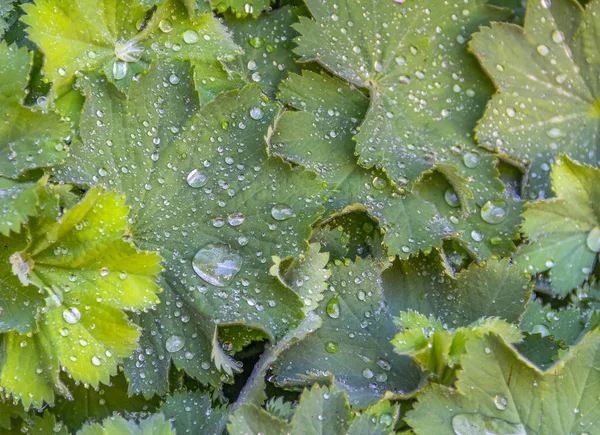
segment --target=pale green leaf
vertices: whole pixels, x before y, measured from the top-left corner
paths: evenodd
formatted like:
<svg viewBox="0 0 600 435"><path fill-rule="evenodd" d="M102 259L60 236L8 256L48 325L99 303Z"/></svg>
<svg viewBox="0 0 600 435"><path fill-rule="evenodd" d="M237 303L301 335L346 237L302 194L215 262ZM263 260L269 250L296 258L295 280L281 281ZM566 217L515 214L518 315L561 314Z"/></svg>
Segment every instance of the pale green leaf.
<svg viewBox="0 0 600 435"><path fill-rule="evenodd" d="M596 236L600 226L600 190L595 188L600 180L600 170L579 164L565 157L552 167L552 184L558 198L536 202L531 202L526 205L522 230L531 243L522 246L515 260L519 268L528 273L536 273L548 270L554 290L560 295L565 295L571 290L579 286L588 276L600 250L600 235Z"/></svg>
<svg viewBox="0 0 600 435"><path fill-rule="evenodd" d="M111 416L103 421L102 424L98 423L87 425L77 432L78 435L175 435L176 433L171 424L160 412L140 421L138 425L135 420L128 420L118 415Z"/></svg>
<svg viewBox="0 0 600 435"><path fill-rule="evenodd" d="M414 411L409 412L406 420L417 434L434 434L444 435L492 433L511 434L597 433L596 426L600 416L600 409L596 406L599 393L600 375L597 368L600 354L600 332L594 331L587 335L566 357L547 371L542 372L520 357L516 350L495 335L467 343L467 355L462 360L462 368L455 390L435 385L420 396Z"/></svg>

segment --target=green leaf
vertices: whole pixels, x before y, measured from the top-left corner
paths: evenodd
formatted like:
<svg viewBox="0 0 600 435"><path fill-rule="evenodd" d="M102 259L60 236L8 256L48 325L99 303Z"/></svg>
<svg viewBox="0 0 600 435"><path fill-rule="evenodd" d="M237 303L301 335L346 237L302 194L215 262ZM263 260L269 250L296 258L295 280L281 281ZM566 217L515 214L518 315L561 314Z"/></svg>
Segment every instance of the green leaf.
<svg viewBox="0 0 600 435"><path fill-rule="evenodd" d="M467 354L462 360L463 369L460 373L456 391L436 385L420 396L414 411L409 412L406 420L418 434L436 433L441 435L470 434L490 432L518 434L535 433L595 433L595 426L600 416L600 410L595 406L600 382L600 375L597 369L600 345L600 332L594 331L586 336L566 357L547 371L542 372L520 357L514 349L500 338L493 335L467 344Z"/></svg>
<svg viewBox="0 0 600 435"><path fill-rule="evenodd" d="M146 309L159 302L156 294L160 289L155 283L157 273L161 271L160 258L157 254L141 251L122 239L128 229L128 207L124 206L124 199L113 192L104 193L102 188L94 188L75 206L58 217L50 215L53 208L58 211L58 201L48 200L46 212L29 223L29 241L26 248L9 256L13 271L25 286L31 284L48 293L47 306L38 321L39 331L32 335L8 334L5 338L5 353L0 374L0 383L8 393L22 400L25 406L41 406L42 401L53 403L53 387L67 395L58 377L59 364L76 380L98 386L99 382L108 383L109 377L116 374L115 364L131 354L139 334L121 310Z"/></svg>
<svg viewBox="0 0 600 435"><path fill-rule="evenodd" d="M27 218L35 214L37 207L37 197L36 190L39 184L32 182L27 182L23 183L4 178L0 178L0 198L2 198L2 207L0 210L0 234L7 235L11 232L19 233L21 229L21 224L27 221Z"/></svg>
<svg viewBox="0 0 600 435"><path fill-rule="evenodd" d="M64 167L57 170L61 178L93 184L106 184L125 194L132 209L132 236L138 246L161 252L166 270L163 275L165 307L160 311L143 316L142 326L157 328L160 335L143 338L144 344L167 358L145 372L148 382L128 370L128 376L140 379L137 386L155 392L152 382L167 378L168 357L176 354L178 366L186 360L192 376L206 379L207 369L201 367L209 360L215 323L244 322L264 328L270 336L280 337L302 318L301 300L269 273L268 261L275 255L282 258L302 252L310 232L310 225L322 212L318 196L322 186L313 173L289 166L278 158L267 156L264 135L278 108L264 102L256 85L239 91L223 94L194 114L199 104L185 63L167 64L157 63L148 74L132 85L127 99L101 79L94 84L94 96L86 101L81 128L83 143ZM165 79L175 72L181 80L164 88ZM99 110L103 112L103 129L97 126ZM135 148L131 147L130 136L136 137ZM136 168L148 168L141 173Z"/></svg>
<svg viewBox="0 0 600 435"><path fill-rule="evenodd" d="M259 16L261 12L269 8L270 4L270 0L209 0L210 4L217 12L222 13L230 10L237 18L246 17L251 17L255 18Z"/></svg>
<svg viewBox="0 0 600 435"><path fill-rule="evenodd" d="M175 435L176 432L172 429L170 421L169 423L161 413L153 415L146 419L140 421L139 424L132 420L127 420L117 415L105 419L102 424L96 423L84 426L81 430L76 433L79 435Z"/></svg>
<svg viewBox="0 0 600 435"><path fill-rule="evenodd" d="M322 327L285 351L274 365L275 381L286 386L309 385L317 375L327 372L333 374L338 387L346 391L353 406L364 408L374 403L385 393L398 397L412 392L420 385L421 373L406 357L395 354L389 341L397 331L381 296L380 282L381 266L368 259L364 260L356 259L355 263L344 264L340 263L333 266L328 291L315 312L324 320Z"/></svg>
<svg viewBox="0 0 600 435"><path fill-rule="evenodd" d="M559 310L553 310L550 305L543 305L539 299L530 302L521 320L520 326L522 330L535 334L540 334L543 336L552 336L557 340L563 341L568 346L574 344L584 329L585 324L583 314L580 310L569 307Z"/></svg>
<svg viewBox="0 0 600 435"><path fill-rule="evenodd" d="M0 116L2 120L0 124L0 176L12 178L16 177L25 170L57 163L65 156L63 141L69 136L69 127L55 114L36 111L22 105L22 101L25 97L25 89L32 59L31 54L24 48L18 49L14 46L9 46L4 42L0 42L0 81L2 85L0 89Z"/></svg>
<svg viewBox="0 0 600 435"><path fill-rule="evenodd" d="M271 268L270 272L273 276L277 276L282 283L297 293L303 301L305 313L313 310L317 308L318 304L324 297L324 292L327 287L327 281L331 275L331 271L325 268L329 260L329 252L320 253L321 247L319 243L311 243L308 250L298 258L292 257L281 260L278 256L272 258L274 264Z"/></svg>
<svg viewBox="0 0 600 435"><path fill-rule="evenodd" d="M56 420L54 416L47 412L40 416L33 416L21 429L23 432L44 434L55 433L61 435L68 435L69 433L67 429L62 422Z"/></svg>
<svg viewBox="0 0 600 435"><path fill-rule="evenodd" d="M321 387L317 385L310 389L304 390L290 423L286 422L251 404L244 404L232 414L228 428L230 435L263 434L275 435L280 434L302 435L306 434L339 435L387 435L392 433L389 427L394 418L390 415L382 420L378 419L380 410L376 409L371 409L359 416L354 417L349 406L345 393L334 386L330 387ZM391 412L388 401L388 406L382 409Z"/></svg>
<svg viewBox="0 0 600 435"><path fill-rule="evenodd" d="M119 372L117 376L111 377L109 385L102 385L97 389L87 388L83 385L74 385L73 381L61 377L72 396L71 400L65 397L57 396L52 412L73 431L79 430L86 422L99 422L117 412L128 415L143 412L155 412L158 407L158 398L148 401L139 395L128 396L128 382L123 373Z"/></svg>
<svg viewBox="0 0 600 435"><path fill-rule="evenodd" d="M189 19L185 6L176 0L165 0L151 15L150 19L146 21L146 9L133 0L104 0L100 6L95 0L83 0L74 4L65 0L37 0L35 4L23 5L26 14L21 20L29 25L28 31L29 39L37 44L46 57L44 71L48 80L53 82L55 94L61 95L70 89L76 72L88 72L96 69L101 70L120 89L127 91L135 75L145 71L154 58L161 57L212 62L235 55L238 49L217 19L210 14L203 14L193 21Z"/></svg>
<svg viewBox="0 0 600 435"><path fill-rule="evenodd" d="M405 261L398 261L383 273L382 278L385 297L392 313L397 313L411 309L417 311L425 316L433 316L452 328L466 326L482 317L494 316L512 322L518 321L529 298L529 284L527 278L521 275L516 267L509 265L507 260L490 260L486 263L474 264L452 277L448 272L438 253L427 255L420 255Z"/></svg>
<svg viewBox="0 0 600 435"><path fill-rule="evenodd" d="M477 156L478 167L472 170L481 179L487 180L485 184L468 182L461 171L448 165L440 164L437 172L428 174L416 183L412 193L401 196L384 173L373 169L367 170L358 165L354 152L353 135L367 108L367 99L363 93L328 75L305 71L302 76L293 75L281 85L280 99L299 111L286 111L277 119L274 131L269 138L270 151L318 172L320 176L328 185L328 208L330 212L345 211L354 203L361 203L370 214L380 219L385 232L384 239L390 255L400 255L403 259L420 250L429 251L432 247L441 246L443 238L459 236L471 251L484 258L496 254L506 256L514 250L513 239L518 231L517 226L520 222L521 204L502 192L504 188L497 178L495 159L490 156ZM503 213L498 218L490 217L485 204L491 200L497 211Z"/></svg>
<svg viewBox="0 0 600 435"><path fill-rule="evenodd" d="M552 167L552 184L558 198L528 203L525 208L522 230L531 243L522 246L516 258L517 265L527 273L536 273L548 270L555 292L563 296L581 284L589 274L600 249L598 232L600 225L600 191L595 188L600 178L600 170L576 163L565 156Z"/></svg>
<svg viewBox="0 0 600 435"><path fill-rule="evenodd" d="M394 320L401 331L392 341L396 352L402 355L408 355L415 359L423 369L428 371L436 382L446 385L451 385L459 368L460 360L465 351L465 346L468 341L492 333L496 334L504 338L510 344L521 340L521 335L516 327L497 318L484 318L465 327L460 327L456 329L449 328L433 317L428 318L414 311L402 312L400 317Z"/></svg>
<svg viewBox="0 0 600 435"><path fill-rule="evenodd" d="M27 239L23 236L20 237L15 235L7 237L0 234L0 332L4 332L15 330L21 333L26 333L36 329L36 314L38 309L44 305L44 297L37 287L32 285L24 286L20 281L18 277L13 274L11 270L10 257L13 253L22 249L27 245Z"/></svg>
<svg viewBox="0 0 600 435"><path fill-rule="evenodd" d="M271 98L276 94L278 84L291 73L297 73L300 69L295 61L297 57L293 54L292 50L295 46L293 40L299 33L291 26L298 22L298 17L305 9L286 6L279 9L263 14L256 19L228 20L227 24L232 29L234 41L243 49L244 53L231 62L227 62L228 67L237 72L249 83L256 82Z"/></svg>
<svg viewBox="0 0 600 435"><path fill-rule="evenodd" d="M488 6L484 0L476 0L468 3L456 2L441 3L431 0L410 4L394 2L378 2L370 8L355 0L334 3L324 0L308 0L307 4L315 20L302 18L296 28L301 34L296 52L301 56L301 61L315 60L342 78L360 87L368 88L371 94L371 104L357 139L357 150L360 155L360 163L367 167L382 167L400 187L419 178L422 172L430 169L438 163L447 163L461 167L468 173L463 161L470 157L465 153L473 148L472 130L492 90L484 74L475 68L475 60L468 55L465 44L470 34L480 26L507 16L507 12ZM330 44L323 41L336 41Z"/></svg>
<svg viewBox="0 0 600 435"><path fill-rule="evenodd" d="M7 20L10 16L16 2L15 0L0 0L0 39L8 28L9 24Z"/></svg>
<svg viewBox="0 0 600 435"><path fill-rule="evenodd" d="M524 28L504 23L497 23L475 35L470 45L484 68L493 79L499 91L489 105L477 128L477 140L483 146L528 162L530 166L527 190L533 198L551 194L549 169L559 153L566 153L583 163L598 165L596 131L598 127L598 82L597 67L600 59L595 37L597 32L600 3L592 1L585 11L575 0L556 0L551 2L528 1Z"/></svg>
<svg viewBox="0 0 600 435"><path fill-rule="evenodd" d="M225 405L216 407L212 405L209 395L200 391L194 392L177 391L171 396L167 400L161 407L161 411L165 418L171 420L176 433L181 434L188 433L217 434L220 427L224 427L228 414L228 409Z"/></svg>

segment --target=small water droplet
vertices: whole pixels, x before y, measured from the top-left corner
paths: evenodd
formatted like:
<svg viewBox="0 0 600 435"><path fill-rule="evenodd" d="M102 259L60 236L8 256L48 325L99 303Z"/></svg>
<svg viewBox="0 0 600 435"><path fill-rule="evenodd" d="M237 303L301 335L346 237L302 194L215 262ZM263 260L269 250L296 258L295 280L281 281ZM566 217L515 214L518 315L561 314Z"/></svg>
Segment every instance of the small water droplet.
<svg viewBox="0 0 600 435"><path fill-rule="evenodd" d="M81 317L81 313L78 309L74 307L71 307L64 310L62 315L64 320L69 324L76 324L80 321Z"/></svg>
<svg viewBox="0 0 600 435"><path fill-rule="evenodd" d="M327 314L332 318L335 319L339 318L340 314L340 310L339 299L336 297L332 297L329 301L326 307Z"/></svg>
<svg viewBox="0 0 600 435"><path fill-rule="evenodd" d="M363 370L362 375L365 379L371 379L374 375L373 371L371 369L367 368Z"/></svg>
<svg viewBox="0 0 600 435"><path fill-rule="evenodd" d="M95 366L100 366L101 364L101 359L97 356L93 356L91 359L92 364Z"/></svg>
<svg viewBox="0 0 600 435"><path fill-rule="evenodd" d="M200 38L198 34L195 30L189 29L190 30L186 30L183 34L183 40L188 44L196 44L200 39Z"/></svg>
<svg viewBox="0 0 600 435"><path fill-rule="evenodd" d="M600 252L600 227L594 227L589 233L587 239L587 245L590 250L594 252Z"/></svg>
<svg viewBox="0 0 600 435"><path fill-rule="evenodd" d="M174 353L180 350L184 347L185 342L184 338L181 337L176 335L171 335L167 340L165 344L165 347L168 352L173 353Z"/></svg>
<svg viewBox="0 0 600 435"><path fill-rule="evenodd" d="M325 344L325 350L329 353L335 353L337 352L339 348L337 343L333 341L327 341Z"/></svg>
<svg viewBox="0 0 600 435"><path fill-rule="evenodd" d="M387 181L383 178L377 177L376 176L373 180L372 184L375 189L380 190L384 189L387 185Z"/></svg>
<svg viewBox="0 0 600 435"><path fill-rule="evenodd" d="M263 46L265 42L264 39L258 36L256 36L249 39L248 42L253 48L259 48Z"/></svg>
<svg viewBox="0 0 600 435"><path fill-rule="evenodd" d="M245 219L244 215L240 212L236 213L234 213L230 214L227 218L228 223L233 227L235 227L241 225L245 220Z"/></svg>
<svg viewBox="0 0 600 435"><path fill-rule="evenodd" d="M475 230L474 229L471 233L471 237L474 241L479 242L483 240L484 236L483 234Z"/></svg>
<svg viewBox="0 0 600 435"><path fill-rule="evenodd" d="M173 74L169 76L169 82L174 85L179 83L180 82L180 78L177 75Z"/></svg>
<svg viewBox="0 0 600 435"><path fill-rule="evenodd" d="M564 42L564 34L563 32L559 30L555 30L552 34L552 41L558 44Z"/></svg>
<svg viewBox="0 0 600 435"><path fill-rule="evenodd" d="M466 167L471 168L476 168L479 164L480 162L479 155L480 154L475 151L470 151L463 155L463 161Z"/></svg>
<svg viewBox="0 0 600 435"><path fill-rule="evenodd" d="M546 132L547 136L551 138L557 138L562 136L563 135L562 131L558 128L553 128L547 131Z"/></svg>
<svg viewBox="0 0 600 435"><path fill-rule="evenodd" d="M533 326L531 330L533 334L539 334L543 337L549 336L550 334L549 328L542 324L538 324Z"/></svg>
<svg viewBox="0 0 600 435"><path fill-rule="evenodd" d="M263 110L259 107L254 107L250 109L250 117L255 120L259 120L263 118L264 114Z"/></svg>
<svg viewBox="0 0 600 435"><path fill-rule="evenodd" d="M493 398L494 403L497 409L501 410L505 410L508 404L508 401L506 397L502 395L495 395Z"/></svg>
<svg viewBox="0 0 600 435"><path fill-rule="evenodd" d="M193 169L188 175L186 179L189 186L193 188L198 188L202 187L206 184L208 180L207 176L198 169Z"/></svg>
<svg viewBox="0 0 600 435"><path fill-rule="evenodd" d="M112 68L113 76L115 80L120 80L126 77L128 69L127 63L123 61L115 61Z"/></svg>
<svg viewBox="0 0 600 435"><path fill-rule="evenodd" d="M446 203L452 207L459 207L460 205L460 200L458 196L453 188L449 187L446 191L444 196Z"/></svg>
<svg viewBox="0 0 600 435"><path fill-rule="evenodd" d="M241 269L243 264L243 259L229 245L222 243L212 243L199 250L194 257L192 263L193 268L196 274L205 281L210 284L217 287L225 287L231 284L235 277Z"/></svg>
<svg viewBox="0 0 600 435"><path fill-rule="evenodd" d="M159 22L159 28L162 32L167 33L171 32L173 28L171 21L167 19L164 19Z"/></svg>
<svg viewBox="0 0 600 435"><path fill-rule="evenodd" d="M538 45L537 47L537 51L540 55L545 56L547 56L549 53L550 55L550 49L545 45Z"/></svg>
<svg viewBox="0 0 600 435"><path fill-rule="evenodd" d="M272 207L271 216L276 220L281 221L289 219L294 217L294 213L291 207L285 204L278 204Z"/></svg>
<svg viewBox="0 0 600 435"><path fill-rule="evenodd" d="M502 222L506 218L507 214L507 205L505 201L501 199L496 200L490 200L482 207L481 212L481 219L490 224L498 224Z"/></svg>

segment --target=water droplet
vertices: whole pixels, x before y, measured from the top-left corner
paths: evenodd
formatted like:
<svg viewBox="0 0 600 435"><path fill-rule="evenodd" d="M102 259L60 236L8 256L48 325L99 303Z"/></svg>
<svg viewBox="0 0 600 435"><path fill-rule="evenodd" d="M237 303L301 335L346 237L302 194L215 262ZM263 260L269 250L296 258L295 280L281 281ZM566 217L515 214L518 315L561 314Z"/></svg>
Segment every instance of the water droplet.
<svg viewBox="0 0 600 435"><path fill-rule="evenodd" d="M377 177L376 176L373 180L372 184L375 189L380 190L384 189L387 185L387 181L383 178Z"/></svg>
<svg viewBox="0 0 600 435"><path fill-rule="evenodd" d="M479 242L483 240L484 236L483 234L475 230L474 229L471 233L471 237L474 241Z"/></svg>
<svg viewBox="0 0 600 435"><path fill-rule="evenodd" d="M600 252L600 227L594 227L589 233L587 238L587 242L588 248L594 252Z"/></svg>
<svg viewBox="0 0 600 435"><path fill-rule="evenodd" d="M391 426L394 421L394 419L391 414L386 413L382 413L379 418L379 423L387 427Z"/></svg>
<svg viewBox="0 0 600 435"><path fill-rule="evenodd" d="M227 218L228 223L233 227L235 227L241 225L245 220L245 219L244 215L240 212L236 213L234 213L230 214Z"/></svg>
<svg viewBox="0 0 600 435"><path fill-rule="evenodd" d="M208 180L207 176L198 169L194 169L188 174L187 179L186 179L189 186L193 188L198 188L202 187L206 184Z"/></svg>
<svg viewBox="0 0 600 435"><path fill-rule="evenodd" d="M475 151L468 151L463 157L463 161L466 167L471 168L475 168L479 165L480 161L479 158L479 154Z"/></svg>
<svg viewBox="0 0 600 435"><path fill-rule="evenodd" d="M511 423L507 421L477 413L470 413L466 414L457 414L452 419L452 429L456 435L471 435L480 434L497 435L501 434L522 435L527 435L527 432L523 424Z"/></svg>
<svg viewBox="0 0 600 435"><path fill-rule="evenodd" d="M381 369L385 371L389 371L391 370L391 366L389 362L383 359L379 359L377 362L377 364Z"/></svg>
<svg viewBox="0 0 600 435"><path fill-rule="evenodd" d="M446 191L444 195L446 203L452 207L456 207L460 206L460 200L455 191L453 188L449 187Z"/></svg>
<svg viewBox="0 0 600 435"><path fill-rule="evenodd" d="M512 107L511 109L510 107L506 109L506 112L509 117L514 117L516 115L516 111Z"/></svg>
<svg viewBox="0 0 600 435"><path fill-rule="evenodd" d="M549 53L550 55L550 49L545 45L538 45L537 47L537 51L540 55L545 56L547 56Z"/></svg>
<svg viewBox="0 0 600 435"><path fill-rule="evenodd" d="M366 296L367 298L366 292L362 290L360 290L357 292L357 296L358 300L362 301L366 301Z"/></svg>
<svg viewBox="0 0 600 435"><path fill-rule="evenodd" d="M493 398L494 403L497 409L501 410L505 410L508 404L508 401L506 397L502 395L495 395Z"/></svg>
<svg viewBox="0 0 600 435"><path fill-rule="evenodd" d="M271 212L271 216L276 220L281 221L289 219L294 217L294 213L291 207L285 204L277 204L272 208Z"/></svg>
<svg viewBox="0 0 600 435"><path fill-rule="evenodd" d="M222 243L216 243L207 245L196 253L192 262L193 269L203 280L212 285L218 287L226 287L232 282L237 274L241 269L243 262L242 257L235 252L229 245Z"/></svg>
<svg viewBox="0 0 600 435"><path fill-rule="evenodd" d="M555 43L559 44L563 42L564 42L564 34L563 32L559 30L555 30L552 34L552 39Z"/></svg>
<svg viewBox="0 0 600 435"><path fill-rule="evenodd" d="M547 326L541 324L533 325L532 330L531 330L533 334L539 334L543 337L549 336L550 332Z"/></svg>
<svg viewBox="0 0 600 435"><path fill-rule="evenodd" d="M329 353L335 353L337 352L339 348L337 343L333 341L327 341L325 344L325 350Z"/></svg>
<svg viewBox="0 0 600 435"><path fill-rule="evenodd" d="M189 29L190 30L186 30L183 34L183 40L188 44L196 44L200 39L200 38L198 34L195 30Z"/></svg>
<svg viewBox="0 0 600 435"><path fill-rule="evenodd" d="M64 310L62 315L64 320L69 324L76 324L80 321L81 317L81 313L78 309L74 307L71 307Z"/></svg>
<svg viewBox="0 0 600 435"><path fill-rule="evenodd" d="M171 335L167 340L165 344L165 347L168 352L173 353L174 353L180 350L184 347L185 342L184 338L181 337L176 335Z"/></svg>
<svg viewBox="0 0 600 435"><path fill-rule="evenodd" d="M563 135L562 131L558 128L553 128L547 131L546 132L547 136L551 138L557 138L562 136Z"/></svg>
<svg viewBox="0 0 600 435"><path fill-rule="evenodd" d="M265 42L264 39L258 36L256 36L252 38L247 42L254 48L259 48L263 46Z"/></svg>
<svg viewBox="0 0 600 435"><path fill-rule="evenodd" d="M141 41L134 39L127 40L121 39L115 43L114 53L117 58L118 59L125 62L135 62L139 61L144 51Z"/></svg>
<svg viewBox="0 0 600 435"><path fill-rule="evenodd" d="M505 201L501 199L496 200L490 200L482 207L481 212L481 218L486 222L490 224L497 224L502 222L506 218L507 214L507 206Z"/></svg>
<svg viewBox="0 0 600 435"><path fill-rule="evenodd" d="M167 19L164 19L159 22L159 28L162 32L167 33L171 32L173 28L171 21Z"/></svg>
<svg viewBox="0 0 600 435"><path fill-rule="evenodd" d="M91 359L92 364L95 366L100 366L101 364L101 359L97 356L93 356Z"/></svg>
<svg viewBox="0 0 600 435"><path fill-rule="evenodd" d="M112 68L113 76L115 80L120 80L126 77L128 69L127 63L123 61L115 61Z"/></svg>
<svg viewBox="0 0 600 435"><path fill-rule="evenodd" d="M249 60L247 64L247 68L252 71L256 69L257 67L257 63L253 60Z"/></svg>
<svg viewBox="0 0 600 435"><path fill-rule="evenodd" d="M263 118L264 114L263 110L259 107L255 107L251 109L250 110L250 117L255 120L259 120Z"/></svg>
<svg viewBox="0 0 600 435"><path fill-rule="evenodd" d="M248 3L244 5L244 11L248 14L252 14L254 9L252 5Z"/></svg>
<svg viewBox="0 0 600 435"><path fill-rule="evenodd" d="M180 78L177 75L173 74L169 76L169 82L174 85L179 83L180 82Z"/></svg>
<svg viewBox="0 0 600 435"><path fill-rule="evenodd" d="M373 371L371 369L367 368L363 370L362 375L365 379L371 379L374 375Z"/></svg>
<svg viewBox="0 0 600 435"><path fill-rule="evenodd" d="M339 318L340 314L340 310L339 299L336 297L332 297L329 301L326 307L327 314L332 318L335 319Z"/></svg>

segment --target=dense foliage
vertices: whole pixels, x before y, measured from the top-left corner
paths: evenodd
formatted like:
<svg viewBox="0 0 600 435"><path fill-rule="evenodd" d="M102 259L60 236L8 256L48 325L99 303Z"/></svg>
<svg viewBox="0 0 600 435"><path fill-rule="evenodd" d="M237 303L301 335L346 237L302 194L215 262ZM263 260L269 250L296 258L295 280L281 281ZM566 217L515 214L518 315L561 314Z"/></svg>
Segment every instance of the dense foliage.
<svg viewBox="0 0 600 435"><path fill-rule="evenodd" d="M157 434L497 434L600 434L600 266L600 0L338 0L0 0L0 433Z"/></svg>

